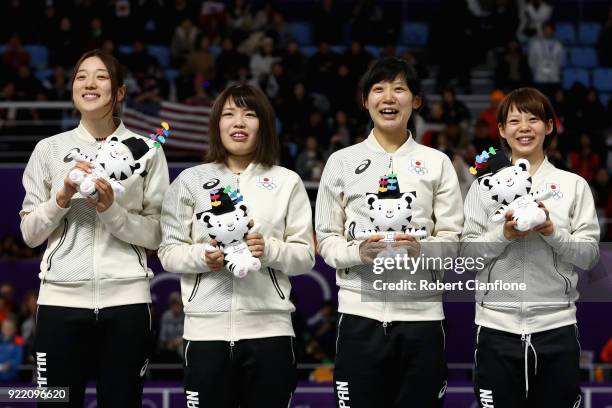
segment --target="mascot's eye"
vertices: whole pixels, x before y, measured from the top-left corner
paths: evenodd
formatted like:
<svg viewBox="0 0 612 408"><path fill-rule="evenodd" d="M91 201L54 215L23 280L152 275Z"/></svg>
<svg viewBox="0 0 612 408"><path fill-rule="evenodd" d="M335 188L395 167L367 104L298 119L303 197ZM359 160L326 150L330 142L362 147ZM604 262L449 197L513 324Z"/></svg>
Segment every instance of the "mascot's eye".
<svg viewBox="0 0 612 408"><path fill-rule="evenodd" d="M127 159L127 157L124 157L123 160L126 161Z"/></svg>

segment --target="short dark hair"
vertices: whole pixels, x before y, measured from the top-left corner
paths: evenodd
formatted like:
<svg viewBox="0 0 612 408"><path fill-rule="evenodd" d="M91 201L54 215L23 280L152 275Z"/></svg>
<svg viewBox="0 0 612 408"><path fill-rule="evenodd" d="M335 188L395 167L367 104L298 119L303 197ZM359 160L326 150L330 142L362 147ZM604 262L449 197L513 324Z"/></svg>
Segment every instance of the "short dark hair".
<svg viewBox="0 0 612 408"><path fill-rule="evenodd" d="M247 84L238 84L227 87L216 99L213 105L209 123L209 148L206 158L207 162L225 163L228 153L221 140L219 123L223 108L227 100L231 98L237 107L252 109L256 114L259 121L259 127L253 161L269 168L279 160L280 144L275 125L275 115L274 110L267 97L262 91L255 87Z"/></svg>
<svg viewBox="0 0 612 408"><path fill-rule="evenodd" d="M385 57L375 62L362 77L360 81L360 88L362 103L366 101L370 91L375 84L384 81L393 81L396 77L401 76L405 81L413 96L417 97L422 97L422 89L420 80L416 71L412 66L404 60L396 57ZM415 119L411 116L408 123L408 128L414 137L416 133Z"/></svg>
<svg viewBox="0 0 612 408"><path fill-rule="evenodd" d="M523 113L531 113L547 125L550 119L552 122L552 132L545 136L543 147L545 149L549 146L553 139L557 134L556 114L552 105L549 99L537 89L529 87L523 87L515 90L506 95L499 105L497 112L497 121L499 126L505 128L507 117L512 107ZM511 151L507 141L500 136L502 145L506 150Z"/></svg>
<svg viewBox="0 0 612 408"><path fill-rule="evenodd" d="M121 87L125 85L126 69L113 55L106 51L101 49L93 49L82 54L75 65L71 83L73 85L80 65L87 59L91 57L97 57L102 61L109 73L111 84L111 107L109 111L116 117L119 113L120 102L118 100L118 92Z"/></svg>

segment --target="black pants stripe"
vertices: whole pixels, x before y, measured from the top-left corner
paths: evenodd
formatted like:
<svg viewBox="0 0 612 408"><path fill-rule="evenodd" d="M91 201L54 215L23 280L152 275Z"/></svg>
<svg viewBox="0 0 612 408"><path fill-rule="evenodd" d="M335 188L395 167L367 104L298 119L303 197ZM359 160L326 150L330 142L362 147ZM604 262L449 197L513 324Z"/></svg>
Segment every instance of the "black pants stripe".
<svg viewBox="0 0 612 408"><path fill-rule="evenodd" d="M287 408L296 386L296 364L292 337L283 336L266 338L239 340L231 344L225 341L185 341L185 391L187 407L210 408Z"/></svg>
<svg viewBox="0 0 612 408"><path fill-rule="evenodd" d="M366 408L377 407L391 407L434 408L443 406L447 383L447 369L444 347L445 335L443 321L391 322L384 327L382 323L372 319L353 315L343 314L339 320L336 357L334 375L334 387L337 407Z"/></svg>
<svg viewBox="0 0 612 408"><path fill-rule="evenodd" d="M480 328L477 338L475 357L475 368L474 389L480 407L511 408L551 407L560 408L579 408L581 400L579 366L580 349L577 328L573 325L533 334L530 339L532 349L521 336L484 327ZM525 347L529 348L527 354L527 383L525 377Z"/></svg>
<svg viewBox="0 0 612 408"><path fill-rule="evenodd" d="M69 387L69 403L63 404L54 403L38 405L41 407L83 407L87 381L92 378L96 379L97 400L99 408L141 407L143 380L152 344L150 313L149 304L134 304L100 309L97 317L91 309L72 308L40 305L38 311L34 347L38 385L52 387Z"/></svg>

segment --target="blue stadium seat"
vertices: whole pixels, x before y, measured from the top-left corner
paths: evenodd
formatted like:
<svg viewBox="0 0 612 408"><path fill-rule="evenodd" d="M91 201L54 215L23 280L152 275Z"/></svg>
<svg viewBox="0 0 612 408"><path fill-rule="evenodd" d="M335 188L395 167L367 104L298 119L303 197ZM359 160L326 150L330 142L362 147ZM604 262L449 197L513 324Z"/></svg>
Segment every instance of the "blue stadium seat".
<svg viewBox="0 0 612 408"><path fill-rule="evenodd" d="M345 53L347 49L345 46L341 45L333 45L329 48L334 52L341 55Z"/></svg>
<svg viewBox="0 0 612 408"><path fill-rule="evenodd" d="M171 82L175 80L179 75L179 71L175 69L166 69L165 72L165 78L169 81Z"/></svg>
<svg viewBox="0 0 612 408"><path fill-rule="evenodd" d="M52 75L54 71L51 69L43 69L41 70L37 70L34 74L35 77L42 82L46 80Z"/></svg>
<svg viewBox="0 0 612 408"><path fill-rule="evenodd" d="M48 61L48 50L46 46L38 45L27 45L23 48L30 54L31 58L30 65L35 68L40 69L46 68Z"/></svg>
<svg viewBox="0 0 612 408"><path fill-rule="evenodd" d="M576 31L575 26L571 23L557 23L555 29L555 38L565 45L572 45L576 43Z"/></svg>
<svg viewBox="0 0 612 408"><path fill-rule="evenodd" d="M572 87L574 83L578 82L588 87L590 86L590 81L589 70L582 68L565 68L562 73L562 84L564 89L568 89Z"/></svg>
<svg viewBox="0 0 612 408"><path fill-rule="evenodd" d="M601 92L612 92L612 69L608 68L598 68L593 71L593 86Z"/></svg>
<svg viewBox="0 0 612 408"><path fill-rule="evenodd" d="M118 48L119 53L128 55L133 53L133 47L129 45L119 45Z"/></svg>
<svg viewBox="0 0 612 408"><path fill-rule="evenodd" d="M220 55L221 54L223 50L221 46L217 45L211 45L209 48L210 53L216 57Z"/></svg>
<svg viewBox="0 0 612 408"><path fill-rule="evenodd" d="M301 53L306 57L310 57L315 54L318 50L318 47L314 46L301 46L300 49Z"/></svg>
<svg viewBox="0 0 612 408"><path fill-rule="evenodd" d="M587 22L589 23L583 23L579 24L578 31L578 42L583 45L596 45L601 29L601 24L599 23Z"/></svg>
<svg viewBox="0 0 612 408"><path fill-rule="evenodd" d="M148 53L153 56L157 59L161 67L165 68L169 66L170 62L170 52L168 47L160 45L149 45L148 48Z"/></svg>
<svg viewBox="0 0 612 408"><path fill-rule="evenodd" d="M423 47L427 44L428 38L428 27L426 23L410 23L406 22L402 24L401 31L400 39L401 45L409 46L414 47Z"/></svg>
<svg viewBox="0 0 612 408"><path fill-rule="evenodd" d="M598 58L596 49L592 47L574 47L569 50L570 56L570 66L585 68L592 68L598 66Z"/></svg>
<svg viewBox="0 0 612 408"><path fill-rule="evenodd" d="M313 38L312 31L311 27L309 23L301 22L294 22L290 23L286 23L285 26L286 30L289 32L291 37L300 45L309 45L313 44Z"/></svg>
<svg viewBox="0 0 612 408"><path fill-rule="evenodd" d="M380 57L382 51L380 47L376 46L364 46L364 49L368 52L376 59Z"/></svg>

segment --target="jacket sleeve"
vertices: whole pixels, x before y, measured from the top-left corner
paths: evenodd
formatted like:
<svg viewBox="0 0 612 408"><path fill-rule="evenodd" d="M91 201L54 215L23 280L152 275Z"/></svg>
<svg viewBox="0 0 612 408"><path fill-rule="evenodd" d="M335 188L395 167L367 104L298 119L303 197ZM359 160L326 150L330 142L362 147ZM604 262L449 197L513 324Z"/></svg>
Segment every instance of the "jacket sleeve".
<svg viewBox="0 0 612 408"><path fill-rule="evenodd" d="M500 256L507 246L511 241L507 240L503 233L503 223L492 223L489 219L482 201L480 193L480 189L477 179L472 184L466 198L464 205L465 220L461 237L461 256L475 258L480 257L484 258L487 263Z"/></svg>
<svg viewBox="0 0 612 408"><path fill-rule="evenodd" d="M62 218L68 212L70 208L62 208L58 206L55 196L51 197L52 176L47 166L47 159L51 157L47 142L42 141L37 144L28 162L23 175L23 185L26 192L20 213L21 220L20 227L24 242L30 247L35 247L43 243L59 225Z"/></svg>
<svg viewBox="0 0 612 408"><path fill-rule="evenodd" d="M443 159L440 180L434 192L432 206L433 211L432 218L434 225L430 235L421 241L422 253L428 257L453 257L457 255L459 238L461 233L464 219L463 208L463 201L461 193L460 186L456 172L449 158L445 156Z"/></svg>
<svg viewBox="0 0 612 408"><path fill-rule="evenodd" d="M163 268L167 271L177 273L187 273L196 274L210 271L203 258L204 250L204 244L194 242L191 232L195 205L194 199L185 182L183 177L179 176L172 184L164 197L160 221L162 239L158 254Z"/></svg>
<svg viewBox="0 0 612 408"><path fill-rule="evenodd" d="M561 229L555 226L553 233L549 236L542 236L544 240L548 243L559 256L562 261L570 263L582 269L590 269L597 263L600 255L598 243L600 238L600 230L593 198L591 191L585 179L579 178L576 182L575 190L576 194L570 214L570 229Z"/></svg>
<svg viewBox="0 0 612 408"><path fill-rule="evenodd" d="M138 213L129 212L115 201L105 212L98 212L98 216L108 230L117 238L125 242L153 250L157 249L161 240L160 224L159 224L162 201L169 184L169 177L167 163L162 148L158 148L150 161L151 165L147 170L144 183L142 210Z"/></svg>
<svg viewBox="0 0 612 408"><path fill-rule="evenodd" d="M359 252L359 245L361 241L354 240L348 241L344 234L346 218L344 196L344 184L342 179L343 171L342 164L336 155L332 155L328 160L320 180L316 203L315 216L315 226L318 243L318 251L328 265L337 269L342 269L362 264Z"/></svg>
<svg viewBox="0 0 612 408"><path fill-rule="evenodd" d="M297 176L289 199L285 222L285 228L283 240L273 237L265 238L265 248L264 255L261 260L263 264L282 271L290 276L308 273L314 265L314 246L312 222L312 213L308 196L302 181Z"/></svg>

